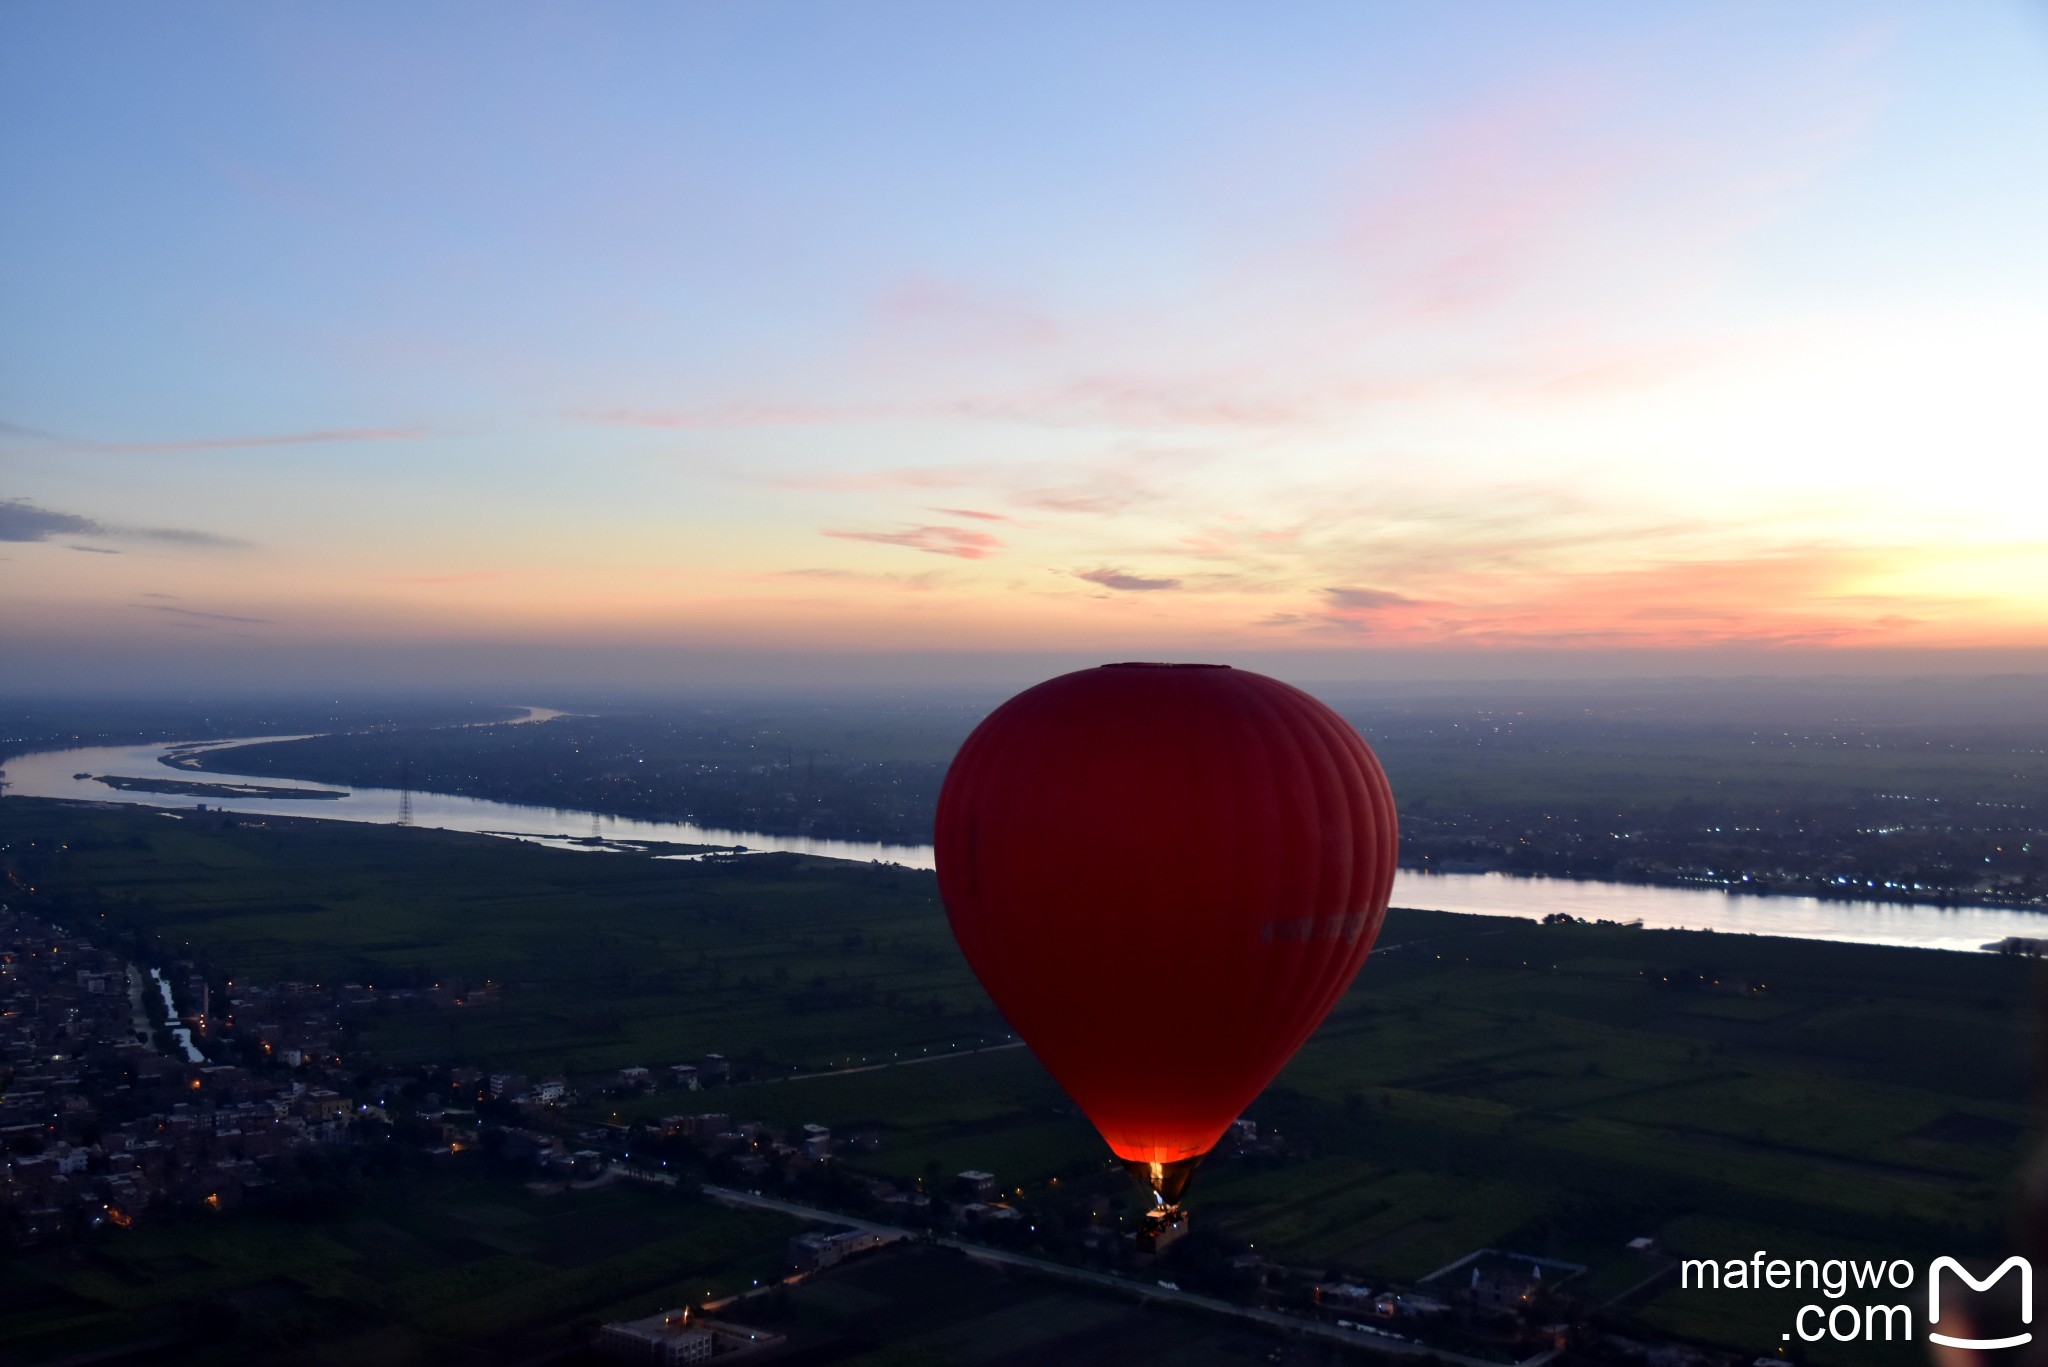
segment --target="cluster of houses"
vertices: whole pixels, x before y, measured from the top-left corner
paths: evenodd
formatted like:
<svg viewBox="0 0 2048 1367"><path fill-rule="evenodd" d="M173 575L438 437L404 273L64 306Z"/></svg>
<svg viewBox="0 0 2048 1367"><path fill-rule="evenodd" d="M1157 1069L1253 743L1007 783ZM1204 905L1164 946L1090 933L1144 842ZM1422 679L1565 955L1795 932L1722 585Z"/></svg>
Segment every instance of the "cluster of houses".
<svg viewBox="0 0 2048 1367"><path fill-rule="evenodd" d="M390 1119L383 1105L416 1079L386 1078L358 1099L341 1055L346 1024L370 1009L477 1007L497 999L496 983L401 988L289 981L260 985L230 981L218 994L190 966L153 974L80 936L0 903L0 1134L6 1171L0 1181L0 1227L22 1246L43 1243L107 1225L127 1228L171 1207L229 1210L274 1182L282 1160L311 1147L348 1143L355 1118ZM452 1107L435 1102L417 1112L433 1154L450 1155L477 1143L480 1126L464 1100L526 1103L539 1111L532 1126L496 1129L502 1153L562 1180L596 1179L619 1156L616 1131L568 1136L543 1116L575 1097L568 1080L458 1067L449 1074ZM821 1163L833 1154L832 1135L817 1125L790 1137L716 1113L665 1118L656 1130L691 1135L712 1152L730 1155L742 1171L792 1159ZM728 1080L729 1061L713 1054L663 1069L629 1068L584 1084L614 1095L636 1095L658 1086L693 1091Z"/></svg>
<svg viewBox="0 0 2048 1367"><path fill-rule="evenodd" d="M812 1122L787 1132L756 1121L733 1122L726 1112L709 1112L696 1115L670 1115L649 1123L647 1129L659 1138L689 1138L710 1155L731 1155L738 1172L757 1177L774 1165L795 1162L822 1163L831 1160L841 1147L872 1151L880 1147L880 1132L872 1129L853 1132L836 1141L830 1128Z"/></svg>
<svg viewBox="0 0 2048 1367"><path fill-rule="evenodd" d="M165 980L55 925L0 907L0 1141L5 1143L5 1177L0 1182L0 1221L19 1244L33 1245L109 1224L124 1228L172 1206L226 1209L270 1183L279 1161L303 1148L345 1142L356 1106L318 1069L249 1068L207 1061L192 1039L205 1031L207 1000L204 981L177 974L175 999ZM285 1035L308 1063L333 1057L332 1009L327 1033L310 1029Z"/></svg>
<svg viewBox="0 0 2048 1367"><path fill-rule="evenodd" d="M289 981L260 985L229 981L224 1009L207 1015L202 996L189 1011L206 1036L243 1043L246 1055L290 1067L339 1065L339 1041L345 1025L377 1009L435 1008L454 1009L497 1001L500 989L493 983L478 987L451 983L415 988L396 988L354 983L330 984ZM193 979L195 993L204 992L204 983Z"/></svg>
<svg viewBox="0 0 2048 1367"><path fill-rule="evenodd" d="M563 1075L534 1079L523 1073L509 1071L491 1072L474 1068L454 1068L450 1082L456 1095L474 1099L559 1106L578 1100L584 1091ZM680 1063L659 1070L637 1065L618 1070L607 1079L597 1080L597 1091L609 1096L636 1097L660 1087L695 1091L729 1080L732 1066L724 1056L713 1052L696 1063Z"/></svg>

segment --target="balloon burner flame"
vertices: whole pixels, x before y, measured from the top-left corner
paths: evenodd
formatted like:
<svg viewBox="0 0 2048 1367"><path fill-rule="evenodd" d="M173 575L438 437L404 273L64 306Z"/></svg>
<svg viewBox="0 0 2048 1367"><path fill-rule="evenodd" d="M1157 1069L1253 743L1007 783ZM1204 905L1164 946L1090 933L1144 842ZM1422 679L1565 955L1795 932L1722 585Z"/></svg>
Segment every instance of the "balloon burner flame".
<svg viewBox="0 0 2048 1367"><path fill-rule="evenodd" d="M1206 1155L1169 1161L1124 1159L1124 1167L1134 1180L1150 1192L1154 1202L1153 1216L1163 1214L1177 1216L1180 1212L1180 1202L1190 1183L1194 1172Z"/></svg>

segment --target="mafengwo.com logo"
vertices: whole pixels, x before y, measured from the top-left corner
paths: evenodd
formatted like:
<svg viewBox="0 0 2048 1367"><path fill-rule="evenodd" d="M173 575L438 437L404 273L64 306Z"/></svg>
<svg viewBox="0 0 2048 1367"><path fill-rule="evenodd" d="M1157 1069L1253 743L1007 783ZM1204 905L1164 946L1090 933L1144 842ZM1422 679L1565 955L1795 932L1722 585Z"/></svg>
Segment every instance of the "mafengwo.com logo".
<svg viewBox="0 0 2048 1367"><path fill-rule="evenodd" d="M1924 1274L1909 1260L1783 1259L1758 1251L1748 1259L1681 1261L1681 1289L1718 1291L1811 1290L1824 1299L1801 1306L1781 1338L1809 1343L1909 1341L1922 1336L1931 1343L1966 1350L1993 1350L2021 1346L2032 1342L2033 1270L2028 1259L2014 1254L1981 1278L1952 1256L1937 1257ZM1907 1294L1924 1285L1925 1325L1917 1325L1913 1307L1922 1297ZM2014 1276L2017 1300L2005 1281ZM2001 1297L1994 1303L1986 1297L1996 1289Z"/></svg>

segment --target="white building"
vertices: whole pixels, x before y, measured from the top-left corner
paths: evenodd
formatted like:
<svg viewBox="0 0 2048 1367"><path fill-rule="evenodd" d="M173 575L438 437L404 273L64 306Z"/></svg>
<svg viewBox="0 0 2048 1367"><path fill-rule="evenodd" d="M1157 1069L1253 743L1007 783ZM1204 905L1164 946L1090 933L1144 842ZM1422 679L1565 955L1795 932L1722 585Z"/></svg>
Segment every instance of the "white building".
<svg viewBox="0 0 2048 1367"><path fill-rule="evenodd" d="M692 1312L686 1310L667 1312L636 1321L607 1324L600 1331L595 1345L600 1353L615 1360L633 1363L654 1364L662 1367L710 1360L715 1350L715 1337L709 1331L691 1326Z"/></svg>
<svg viewBox="0 0 2048 1367"><path fill-rule="evenodd" d="M788 1255L791 1265L800 1272L815 1273L835 1265L847 1257L891 1242L891 1235L859 1230L846 1230L830 1233L813 1231L795 1236L788 1243Z"/></svg>

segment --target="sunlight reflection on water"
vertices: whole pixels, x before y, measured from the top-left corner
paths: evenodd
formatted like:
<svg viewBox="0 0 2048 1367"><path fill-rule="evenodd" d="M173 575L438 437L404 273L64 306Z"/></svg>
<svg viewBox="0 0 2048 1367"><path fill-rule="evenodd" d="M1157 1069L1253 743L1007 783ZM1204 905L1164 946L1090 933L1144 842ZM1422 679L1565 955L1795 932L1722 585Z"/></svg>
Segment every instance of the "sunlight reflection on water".
<svg viewBox="0 0 2048 1367"><path fill-rule="evenodd" d="M1636 921L1652 929L1680 928L1973 951L2007 937L2048 935L2048 916L2010 908L1933 906L1730 893L1710 888L1677 888L1578 880L1518 877L1497 873L1427 873L1403 869L1395 879L1394 905L1535 919L1561 912L1591 920ZM118 791L77 774L168 777L313 790L334 786L286 779L165 767L165 755L292 738L269 737L171 745L92 747L19 755L5 765L6 794L188 810L201 802L214 810L388 824L398 821L403 794L397 789L356 787L337 800L244 797L206 798ZM613 852L637 842L664 842L795 853L932 868L933 847L787 836L505 803L415 790L410 796L412 825L512 838L580 852ZM535 708L531 721L559 714Z"/></svg>

